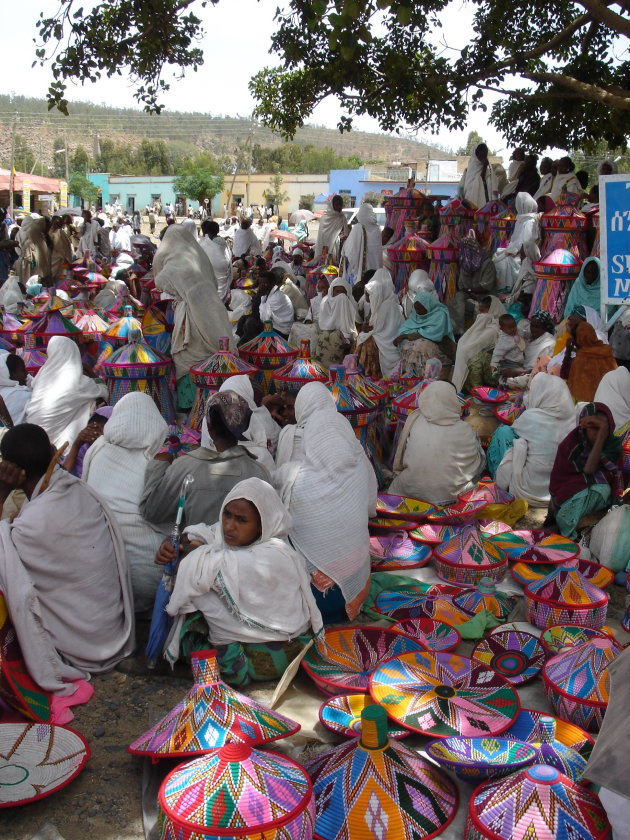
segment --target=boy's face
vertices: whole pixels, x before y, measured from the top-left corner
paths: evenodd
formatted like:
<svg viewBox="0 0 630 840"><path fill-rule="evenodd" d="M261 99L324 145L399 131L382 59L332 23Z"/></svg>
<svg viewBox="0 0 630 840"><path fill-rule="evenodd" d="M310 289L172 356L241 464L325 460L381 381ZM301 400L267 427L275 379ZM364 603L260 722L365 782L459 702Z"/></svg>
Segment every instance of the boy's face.
<svg viewBox="0 0 630 840"><path fill-rule="evenodd" d="M486 314L488 313L490 308L488 304L481 302L479 305L479 312L482 314Z"/></svg>
<svg viewBox="0 0 630 840"><path fill-rule="evenodd" d="M517 325L515 321L505 323L501 324L501 330L506 334L512 336L516 336L517 332Z"/></svg>

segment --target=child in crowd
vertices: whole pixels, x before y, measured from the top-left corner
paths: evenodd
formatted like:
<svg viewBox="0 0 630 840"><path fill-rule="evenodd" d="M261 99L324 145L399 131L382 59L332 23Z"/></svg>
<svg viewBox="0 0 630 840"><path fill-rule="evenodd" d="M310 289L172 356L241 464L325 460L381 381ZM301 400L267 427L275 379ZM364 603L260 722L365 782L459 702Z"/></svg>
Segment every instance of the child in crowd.
<svg viewBox="0 0 630 840"><path fill-rule="evenodd" d="M524 352L526 348L526 341L518 332L516 321L512 315L504 314L499 319L500 334L491 359L491 369L500 375L516 375L524 371Z"/></svg>

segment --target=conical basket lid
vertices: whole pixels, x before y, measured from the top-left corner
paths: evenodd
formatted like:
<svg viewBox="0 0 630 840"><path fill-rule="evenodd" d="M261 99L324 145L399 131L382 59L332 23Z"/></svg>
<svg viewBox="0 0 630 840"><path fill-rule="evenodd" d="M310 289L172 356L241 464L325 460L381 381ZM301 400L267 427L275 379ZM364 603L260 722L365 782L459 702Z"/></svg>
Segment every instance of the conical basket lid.
<svg viewBox="0 0 630 840"><path fill-rule="evenodd" d="M114 338L123 339L127 338L132 330L142 330L141 322L136 318L132 316L123 316L110 325L103 333L103 337L106 341L109 338Z"/></svg>
<svg viewBox="0 0 630 840"><path fill-rule="evenodd" d="M318 381L326 383L329 377L329 369L311 357L310 356L310 342L307 340L303 340L301 349L298 356L290 361L285 365L274 371L272 378L279 383L283 383L297 387L312 381Z"/></svg>
<svg viewBox="0 0 630 840"><path fill-rule="evenodd" d="M269 322L265 322L265 329L255 338L239 347L239 355L247 361L259 367L273 368L280 367L291 359L297 356L299 351L272 329Z"/></svg>
<svg viewBox="0 0 630 840"><path fill-rule="evenodd" d="M207 755L181 765L170 773L161 785L158 797L161 810L174 827L180 827L195 833L195 837L225 836L226 840L237 837L262 837L267 831L269 837L282 837L311 838L314 819L314 807L312 786L306 771L292 759L274 752L263 752L243 744L226 744ZM274 832L285 825L288 833L280 835Z"/></svg>
<svg viewBox="0 0 630 840"><path fill-rule="evenodd" d="M472 615L477 615L482 609L501 620L505 620L512 610L515 604L515 600L505 593L497 591L493 580L488 578L482 578L476 589L470 590L454 597L452 602Z"/></svg>
<svg viewBox="0 0 630 840"><path fill-rule="evenodd" d="M190 368L191 375L196 379L211 381L216 378L222 379L236 375L245 375L250 376L258 371L259 369L230 351L227 338L222 336L219 340L220 349L203 362Z"/></svg>
<svg viewBox="0 0 630 840"><path fill-rule="evenodd" d="M535 765L509 776L480 785L470 798L466 836L486 838L493 840L522 840L526 838L550 840L604 840L609 837L610 828L606 813L597 796L587 788L574 782L555 768L545 765Z"/></svg>
<svg viewBox="0 0 630 840"><path fill-rule="evenodd" d="M476 529L467 528L457 535L437 546L435 553L442 561L450 565L459 565L479 569L486 568L490 569L506 562L504 553L488 538Z"/></svg>
<svg viewBox="0 0 630 840"><path fill-rule="evenodd" d="M555 249L543 259L534 263L534 269L536 273L545 276L549 275L553 276L558 275L566 279L576 277L579 273L582 261L570 251L563 249Z"/></svg>
<svg viewBox="0 0 630 840"><path fill-rule="evenodd" d="M315 836L321 840L335 840L342 837L346 840L373 840L377 838L394 838L402 840L417 840L435 837L447 827L454 817L458 806L457 786L433 765L399 743L385 739L384 746L372 747L367 736L369 722L363 712L361 738L340 745L306 762L306 768L312 778L316 802ZM371 705L374 714L381 712L386 723L385 710Z"/></svg>
<svg viewBox="0 0 630 840"><path fill-rule="evenodd" d="M608 667L617 657L621 651L621 645L611 638L602 639L594 638L584 644L571 648L552 657L544 666L543 675L546 684L570 696L593 702L607 704L609 697L610 681Z"/></svg>
<svg viewBox="0 0 630 840"><path fill-rule="evenodd" d="M228 743L239 743L252 745L266 743L294 734L300 729L300 725L232 689L221 681L215 651L205 650L194 653L192 660L194 684L183 700L179 703L163 718L128 747L130 753L148 755L158 758L202 754Z"/></svg>
<svg viewBox="0 0 630 840"><path fill-rule="evenodd" d="M50 310L37 320L32 323L29 328L23 331L38 335L60 335L64 336L69 335L79 335L81 331L71 320L65 317L57 310Z"/></svg>
<svg viewBox="0 0 630 840"><path fill-rule="evenodd" d="M575 568L562 566L542 578L526 585L525 592L536 600L539 600L556 605L585 606L599 606L608 603L608 595L584 577Z"/></svg>
<svg viewBox="0 0 630 840"><path fill-rule="evenodd" d="M128 342L112 353L106 361L102 362L101 366L106 376L107 374L107 369L117 366L124 365L164 365L170 363L170 358L160 353L142 340Z"/></svg>
<svg viewBox="0 0 630 840"><path fill-rule="evenodd" d="M502 488L493 481L479 481L477 486L457 496L458 500L463 502L484 501L490 504L504 504L511 503L516 498Z"/></svg>

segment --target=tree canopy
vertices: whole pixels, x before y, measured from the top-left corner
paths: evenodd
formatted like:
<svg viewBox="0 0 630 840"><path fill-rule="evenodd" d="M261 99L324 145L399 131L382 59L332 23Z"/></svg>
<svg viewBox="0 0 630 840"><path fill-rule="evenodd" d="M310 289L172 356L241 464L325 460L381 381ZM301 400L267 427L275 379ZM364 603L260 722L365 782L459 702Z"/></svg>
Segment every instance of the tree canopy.
<svg viewBox="0 0 630 840"><path fill-rule="evenodd" d="M602 139L611 147L625 147L630 129L630 64L625 42L630 31L627 0L540 0L534 7L529 0L514 0L507 6L494 0L475 0L473 22L468 43L459 51L448 46L449 35L440 18L450 9L454 13L459 0L286 0L276 14L277 28L270 47L282 58L282 66L257 73L249 85L258 101L257 115L263 123L290 139L324 98L336 94L341 104L340 131L350 129L355 115L373 116L385 132L407 127L434 131L465 128L470 108L489 112L488 120L512 143L539 150L549 146L593 146ZM136 97L148 111L161 112L160 96L169 88L164 77L169 68L196 69L203 60L201 20L191 11L215 4L220 0L155 0L147 4L131 0L101 0L87 13L73 0L60 0L56 13L40 15L37 60L51 62L53 81L48 92L49 106L67 111L66 80L86 81L120 73L127 66L137 86ZM488 106L488 93L499 93L499 100Z"/></svg>

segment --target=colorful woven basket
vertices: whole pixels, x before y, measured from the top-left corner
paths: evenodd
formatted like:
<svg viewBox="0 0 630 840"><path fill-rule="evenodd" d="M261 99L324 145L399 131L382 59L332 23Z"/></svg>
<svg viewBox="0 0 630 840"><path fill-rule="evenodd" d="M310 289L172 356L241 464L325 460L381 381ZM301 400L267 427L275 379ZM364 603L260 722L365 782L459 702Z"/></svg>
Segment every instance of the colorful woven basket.
<svg viewBox="0 0 630 840"><path fill-rule="evenodd" d="M589 731L599 731L609 699L610 682L608 668L622 650L621 645L611 638L593 639L583 644L560 653L548 660L543 669L543 678L546 695L557 715Z"/></svg>
<svg viewBox="0 0 630 840"><path fill-rule="evenodd" d="M496 672L466 657L453 653L431 653L423 651L397 656L379 666L370 678L370 693L375 701L383 706L391 718L409 729L435 737L459 735L470 737L501 734L515 720L520 708L518 696L514 687Z"/></svg>
<svg viewBox="0 0 630 840"><path fill-rule="evenodd" d="M239 355L247 362L259 370L256 379L264 393L268 393L272 386L272 372L277 369L287 364L298 355L298 349L292 346L273 330L271 322L265 322L263 331L255 338L239 347Z"/></svg>
<svg viewBox="0 0 630 840"><path fill-rule="evenodd" d="M492 579L482 577L476 589L464 592L454 597L453 602L471 615L475 615L483 610L493 615L501 621L505 620L515 606L515 599L504 593L498 591Z"/></svg>
<svg viewBox="0 0 630 840"><path fill-rule="evenodd" d="M329 376L329 369L311 357L310 340L305 338L301 342L299 356L273 372L272 377L276 391L289 391L298 392L303 385L313 381L328 382Z"/></svg>
<svg viewBox="0 0 630 840"><path fill-rule="evenodd" d="M482 519L478 519L478 525L482 533L486 536L490 537L498 534L511 532L511 526L503 522L496 520Z"/></svg>
<svg viewBox="0 0 630 840"><path fill-rule="evenodd" d="M500 404L506 402L509 398L509 394L506 392L497 388L481 386L472 388L470 393L472 397L483 403L492 404Z"/></svg>
<svg viewBox="0 0 630 840"><path fill-rule="evenodd" d="M505 575L508 565L507 556L489 539L475 529L467 529L461 533L438 546L434 551L434 564L439 577L451 583L461 585L478 585L483 577L487 577L496 582L500 582Z"/></svg>
<svg viewBox="0 0 630 840"><path fill-rule="evenodd" d="M303 667L320 691L329 696L350 693L366 693L368 686L369 676L380 663L393 656L411 651L422 650L422 645L416 640L386 628L361 626L328 629L307 652L302 661Z"/></svg>
<svg viewBox="0 0 630 840"><path fill-rule="evenodd" d="M480 480L476 486L465 492L457 495L458 501L463 503L481 501L491 504L508 504L514 501L515 497L491 480Z"/></svg>
<svg viewBox="0 0 630 840"><path fill-rule="evenodd" d="M181 765L167 775L158 793L158 824L160 840L213 840L235 838L247 840L312 840L315 817L315 808L312 785L304 768L290 758L275 752L261 751L244 744L228 744L202 757Z"/></svg>
<svg viewBox="0 0 630 840"><path fill-rule="evenodd" d="M384 517L390 517L408 520L417 521L425 517L434 511L436 507L429 503L415 498L386 493L378 493L376 507L377 516Z"/></svg>
<svg viewBox="0 0 630 840"><path fill-rule="evenodd" d="M605 624L609 596L596 586L588 581L574 568L561 566L550 574L525 586L525 594L527 618L530 622L542 629L559 624L577 624L598 629Z"/></svg>
<svg viewBox="0 0 630 840"><path fill-rule="evenodd" d="M518 560L530 564L538 563L549 564L563 563L569 561L578 556L579 552L579 546L568 538L543 530L518 530L496 535L491 538L512 560Z"/></svg>
<svg viewBox="0 0 630 840"><path fill-rule="evenodd" d="M409 537L416 542L432 545L437 545L454 537L459 533L460 527L458 526L440 525L432 523L426 523L418 527L409 533Z"/></svg>
<svg viewBox="0 0 630 840"><path fill-rule="evenodd" d="M27 372L34 376L47 360L46 350L20 348L16 352L16 354L23 359Z"/></svg>
<svg viewBox="0 0 630 840"><path fill-rule="evenodd" d="M91 310L83 313L76 313L73 318L73 322L82 332L85 337L95 340L100 339L102 333L107 330L108 324L95 312Z"/></svg>
<svg viewBox="0 0 630 840"><path fill-rule="evenodd" d="M363 710L374 702L368 694L347 694L332 697L322 704L319 711L319 719L323 726L333 732L346 738L352 738L361 736L361 718ZM387 733L388 737L397 740L405 738L411 734L409 730L388 723Z"/></svg>
<svg viewBox="0 0 630 840"><path fill-rule="evenodd" d="M194 685L183 699L163 718L128 747L131 754L147 755L157 758L200 755L228 743L260 744L274 741L293 734L300 729L299 724L239 693L221 681L215 651L207 650L192 653L192 664Z"/></svg>
<svg viewBox="0 0 630 840"><path fill-rule="evenodd" d="M608 568L593 561L580 558L575 558L562 564L564 566L575 569L583 578L600 589L604 589L610 586L614 580L614 573ZM559 567L555 564L531 564L523 562L516 562L511 568L511 574L513 578L524 586L551 574Z"/></svg>
<svg viewBox="0 0 630 840"><path fill-rule="evenodd" d="M419 641L425 649L436 652L449 652L455 650L462 638L456 628L444 622L429 618L408 618L396 622L390 629L404 634Z"/></svg>
<svg viewBox="0 0 630 840"><path fill-rule="evenodd" d="M389 399L389 392L386 386L368 377L361 374L358 369L356 355L352 354L348 354L344 359L343 363L346 371L346 381L362 396L368 398L371 402L376 403L384 408Z"/></svg>
<svg viewBox="0 0 630 840"><path fill-rule="evenodd" d="M522 709L517 719L502 736L530 742L538 754L536 763L552 765L574 781L579 781L595 744L592 736L578 726L537 710Z"/></svg>
<svg viewBox="0 0 630 840"><path fill-rule="evenodd" d="M456 786L434 766L400 743L387 740L387 723L384 709L369 705L363 713L361 738L344 743L308 761L305 766L312 779L316 802L316 820L314 836L320 840L371 840L375 838L402 840L428 840L443 832L455 816L459 804Z"/></svg>
<svg viewBox="0 0 630 840"><path fill-rule="evenodd" d="M430 562L433 553L429 546L416 543L410 540L406 531L399 531L390 534L370 537L370 554L372 571L402 570L423 567Z"/></svg>
<svg viewBox="0 0 630 840"><path fill-rule="evenodd" d="M427 514L427 519L431 522L438 524L452 524L461 525L473 520L489 503L483 500L478 500L469 502L457 502L451 505L438 508L432 513Z"/></svg>
<svg viewBox="0 0 630 840"><path fill-rule="evenodd" d="M328 387L336 404L337 411L347 418L353 427L364 427L377 418L380 411L379 404L371 400L354 389L347 379L345 368L341 365L330 367Z"/></svg>
<svg viewBox="0 0 630 840"><path fill-rule="evenodd" d="M70 783L83 769L90 755L90 749L84 737L75 731L54 724L34 723L0 723L0 808L11 807L28 803L47 797Z"/></svg>
<svg viewBox="0 0 630 840"><path fill-rule="evenodd" d="M381 517L373 517L368 522L370 534L377 534L397 532L402 530L410 532L419 526L419 522L397 518Z"/></svg>
<svg viewBox="0 0 630 840"><path fill-rule="evenodd" d="M378 593L375 599L374 608L377 612L397 619L415 617L409 614L422 605L422 601L428 597L443 597L451 601L454 595L462 594L462 588L443 584L431 584L419 582L412 584L395 585L397 579L392 577L392 588Z"/></svg>
<svg viewBox="0 0 630 840"><path fill-rule="evenodd" d="M613 633L608 634L604 628L598 630L593 628L576 625L557 625L548 628L542 632L540 639L541 644L548 657L554 656L559 653L569 648L581 645L595 638L609 638Z"/></svg>
<svg viewBox="0 0 630 840"><path fill-rule="evenodd" d="M142 326L140 321L134 317L130 306L125 307L124 315L110 325L102 334L102 339L116 347L125 344L133 331L142 331Z"/></svg>
<svg viewBox="0 0 630 840"><path fill-rule="evenodd" d="M609 840L610 828L606 813L597 796L585 787L576 783L553 767L537 764L504 778L483 783L473 792L469 804L464 840L555 840Z"/></svg>
<svg viewBox="0 0 630 840"><path fill-rule="evenodd" d="M538 639L534 635L521 631L508 630L493 633L478 643L473 650L472 658L491 668L515 685L520 685L536 677L540 672L545 662L545 653Z"/></svg>
<svg viewBox="0 0 630 840"><path fill-rule="evenodd" d="M25 323L20 331L25 348L30 349L46 347L50 339L55 336L64 336L75 340L82 337L82 331L70 319L63 316L59 310L50 310L34 321Z"/></svg>
<svg viewBox="0 0 630 840"><path fill-rule="evenodd" d="M536 759L536 750L528 743L501 737L479 737L467 738L453 736L430 742L426 747L426 753L439 764L455 772L458 777L467 781L477 782L481 780L507 775L534 763Z"/></svg>

